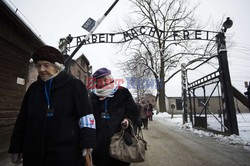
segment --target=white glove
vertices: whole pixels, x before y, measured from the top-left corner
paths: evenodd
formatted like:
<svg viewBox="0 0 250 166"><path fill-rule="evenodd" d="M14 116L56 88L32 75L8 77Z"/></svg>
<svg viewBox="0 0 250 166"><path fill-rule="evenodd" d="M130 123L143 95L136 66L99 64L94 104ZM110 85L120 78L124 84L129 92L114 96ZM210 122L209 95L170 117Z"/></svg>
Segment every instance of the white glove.
<svg viewBox="0 0 250 166"><path fill-rule="evenodd" d="M86 156L87 152L91 154L93 150L94 149L91 148L87 149L83 149L82 151L82 155L83 157Z"/></svg>
<svg viewBox="0 0 250 166"><path fill-rule="evenodd" d="M23 154L21 153L12 153L10 157L11 157L11 159L12 163L17 164L21 163L22 162Z"/></svg>

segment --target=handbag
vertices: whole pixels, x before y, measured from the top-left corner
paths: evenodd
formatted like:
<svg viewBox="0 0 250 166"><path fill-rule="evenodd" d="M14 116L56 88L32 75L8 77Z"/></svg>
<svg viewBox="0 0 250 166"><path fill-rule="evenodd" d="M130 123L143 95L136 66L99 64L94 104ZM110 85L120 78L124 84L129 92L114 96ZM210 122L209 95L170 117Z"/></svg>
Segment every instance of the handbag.
<svg viewBox="0 0 250 166"><path fill-rule="evenodd" d="M127 162L130 163L134 163L141 162L145 161L145 152L147 149L147 143L143 138L143 136L142 131L137 133L136 135L131 121L130 120L131 136L131 145L127 145L129 144L125 143L124 136L125 131L122 127L121 131L115 134L111 137L111 141L109 150L110 156L121 161ZM140 135L141 133L141 137Z"/></svg>

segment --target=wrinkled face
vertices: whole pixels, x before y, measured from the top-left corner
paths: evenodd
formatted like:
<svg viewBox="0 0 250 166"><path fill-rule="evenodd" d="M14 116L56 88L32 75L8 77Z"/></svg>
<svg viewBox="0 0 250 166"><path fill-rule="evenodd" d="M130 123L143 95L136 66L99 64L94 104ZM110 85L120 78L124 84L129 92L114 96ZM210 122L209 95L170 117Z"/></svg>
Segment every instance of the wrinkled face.
<svg viewBox="0 0 250 166"><path fill-rule="evenodd" d="M96 80L96 88L99 89L100 89L106 86L107 85L108 85L114 82L114 80L112 76L110 75L105 76L101 77Z"/></svg>
<svg viewBox="0 0 250 166"><path fill-rule="evenodd" d="M38 73L40 77L43 81L46 81L51 77L58 72L58 70L51 62L45 61L38 61L35 66L38 71Z"/></svg>

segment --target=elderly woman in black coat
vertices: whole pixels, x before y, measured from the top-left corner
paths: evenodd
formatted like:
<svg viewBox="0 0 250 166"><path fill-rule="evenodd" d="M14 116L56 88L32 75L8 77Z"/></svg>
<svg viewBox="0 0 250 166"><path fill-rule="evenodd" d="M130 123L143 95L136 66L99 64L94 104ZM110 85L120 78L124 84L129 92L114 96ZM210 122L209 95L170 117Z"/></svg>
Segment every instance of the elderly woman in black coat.
<svg viewBox="0 0 250 166"><path fill-rule="evenodd" d="M23 166L84 166L84 157L81 155L95 146L95 121L90 103L88 99L88 94L84 84L79 80L72 77L64 71L63 60L63 55L55 48L48 46L43 46L35 51L33 55L33 60L38 71L39 76L37 81L30 85L24 97L19 115L18 115L11 139L9 150L11 154L11 159L13 163L19 163L23 156Z"/></svg>
<svg viewBox="0 0 250 166"><path fill-rule="evenodd" d="M121 125L126 128L129 126L129 120L135 124L138 118L139 114L137 107L130 93L126 88L116 85L114 80L109 69L105 68L101 68L93 74L93 78L95 81L95 87L94 91L90 95L94 112L94 116L96 120L96 139L97 143L94 149L93 154L93 159L94 165L99 166L126 166L131 164L129 163L123 162L113 158L109 156L109 150L110 140L113 135L121 130Z"/></svg>

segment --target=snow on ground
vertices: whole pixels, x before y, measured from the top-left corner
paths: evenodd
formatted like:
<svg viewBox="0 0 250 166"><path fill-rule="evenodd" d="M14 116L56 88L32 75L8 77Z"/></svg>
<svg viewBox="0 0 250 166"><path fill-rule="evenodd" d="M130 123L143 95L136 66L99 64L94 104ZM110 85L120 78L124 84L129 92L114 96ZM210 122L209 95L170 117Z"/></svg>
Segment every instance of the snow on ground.
<svg viewBox="0 0 250 166"><path fill-rule="evenodd" d="M243 145L244 149L246 149L250 151L250 113L245 113L237 114L237 119L239 130L239 136L237 135L233 135L227 136L220 134L216 134L211 132L195 129L193 128L191 123L190 122L183 125L182 119L182 115L174 115L171 119L171 115L167 113L158 113L157 115L155 111L154 115L154 119L156 119L163 124L174 125L179 127L180 128L191 131L192 133L197 134L201 137L211 137L217 139L221 141L225 141L233 145ZM221 131L221 126L218 120L220 121L221 119L217 117L217 121L213 116L208 116L207 123L208 121L208 128L213 129L219 131Z"/></svg>

